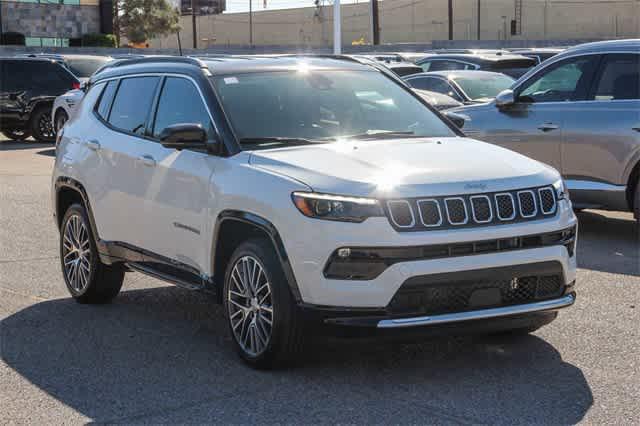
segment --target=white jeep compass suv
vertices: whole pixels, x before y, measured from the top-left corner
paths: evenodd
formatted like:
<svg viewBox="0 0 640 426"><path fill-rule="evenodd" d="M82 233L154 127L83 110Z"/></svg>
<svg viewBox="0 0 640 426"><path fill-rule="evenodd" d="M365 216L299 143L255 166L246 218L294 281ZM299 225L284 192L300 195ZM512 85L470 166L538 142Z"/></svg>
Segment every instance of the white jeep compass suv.
<svg viewBox="0 0 640 426"><path fill-rule="evenodd" d="M531 331L554 320L558 310L574 303L576 219L559 173L550 167L503 148L465 138L463 134L388 71L344 57L299 57L193 59L156 57L124 61L92 78L76 115L70 119L59 136L52 191L64 278L72 296L81 303L106 303L118 294L126 271L139 271L189 289L212 290L223 305L233 341L242 358L255 367L275 366L297 354L310 329L392 332L408 329L422 331Z"/></svg>

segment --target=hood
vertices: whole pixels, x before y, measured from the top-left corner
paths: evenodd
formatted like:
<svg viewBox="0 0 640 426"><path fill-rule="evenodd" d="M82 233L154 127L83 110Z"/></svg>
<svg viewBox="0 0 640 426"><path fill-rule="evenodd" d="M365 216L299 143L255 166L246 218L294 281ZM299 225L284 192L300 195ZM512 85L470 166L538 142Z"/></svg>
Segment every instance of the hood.
<svg viewBox="0 0 640 426"><path fill-rule="evenodd" d="M249 162L254 166L293 178L307 185L317 192L379 198L433 196L498 191L546 185L554 182L560 176L554 169L512 151L493 145L466 138L453 137L449 138L419 138L373 141L354 141L257 151L252 153Z"/></svg>

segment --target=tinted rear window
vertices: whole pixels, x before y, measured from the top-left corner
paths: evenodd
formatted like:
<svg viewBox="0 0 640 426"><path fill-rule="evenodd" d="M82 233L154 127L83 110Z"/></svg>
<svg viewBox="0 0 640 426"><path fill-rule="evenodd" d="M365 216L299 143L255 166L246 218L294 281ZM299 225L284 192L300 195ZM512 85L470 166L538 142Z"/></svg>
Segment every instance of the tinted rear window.
<svg viewBox="0 0 640 426"><path fill-rule="evenodd" d="M89 77L99 68L105 64L111 61L113 59L105 57L106 58L79 58L65 59L72 73L76 76L81 78L85 78Z"/></svg>
<svg viewBox="0 0 640 426"><path fill-rule="evenodd" d="M8 60L3 62L2 90L10 92L15 91L41 91L48 94L60 94L72 89L73 84L78 80L60 65L56 63L45 61L29 61L31 60L18 61Z"/></svg>
<svg viewBox="0 0 640 426"><path fill-rule="evenodd" d="M158 81L159 77L137 77L133 78L126 78L121 81L109 115L109 123L113 126L124 131L141 135L144 133L146 122Z"/></svg>

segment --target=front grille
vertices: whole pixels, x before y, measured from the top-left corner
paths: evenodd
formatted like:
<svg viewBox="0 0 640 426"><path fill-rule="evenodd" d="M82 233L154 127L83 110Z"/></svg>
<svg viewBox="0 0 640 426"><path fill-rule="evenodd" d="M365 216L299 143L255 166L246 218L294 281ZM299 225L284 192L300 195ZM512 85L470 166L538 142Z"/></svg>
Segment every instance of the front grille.
<svg viewBox="0 0 640 426"><path fill-rule="evenodd" d="M520 277L476 280L464 280L433 284L417 282L413 280L404 284L397 292L387 308L391 315L433 315L522 304L559 297L563 290L561 275L549 275L543 276L529 275Z"/></svg>
<svg viewBox="0 0 640 426"><path fill-rule="evenodd" d="M556 194L552 186L501 192L452 196L432 197L425 199L413 199L391 200L386 202L386 211L392 225L397 231L416 231L510 223L542 219L556 214L557 208Z"/></svg>

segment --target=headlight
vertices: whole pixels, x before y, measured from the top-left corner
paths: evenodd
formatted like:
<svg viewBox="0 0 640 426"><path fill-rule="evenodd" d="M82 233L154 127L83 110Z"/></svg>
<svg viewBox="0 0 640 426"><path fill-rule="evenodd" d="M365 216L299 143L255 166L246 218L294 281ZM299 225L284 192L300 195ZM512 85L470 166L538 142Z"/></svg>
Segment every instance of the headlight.
<svg viewBox="0 0 640 426"><path fill-rule="evenodd" d="M295 205L301 213L308 217L327 220L351 222L361 222L370 217L384 216L384 212L378 201L374 199L342 196L305 192L293 192L292 199Z"/></svg>
<svg viewBox="0 0 640 426"><path fill-rule="evenodd" d="M560 179L553 184L556 194L558 200L569 199L569 193L567 189L563 179Z"/></svg>

